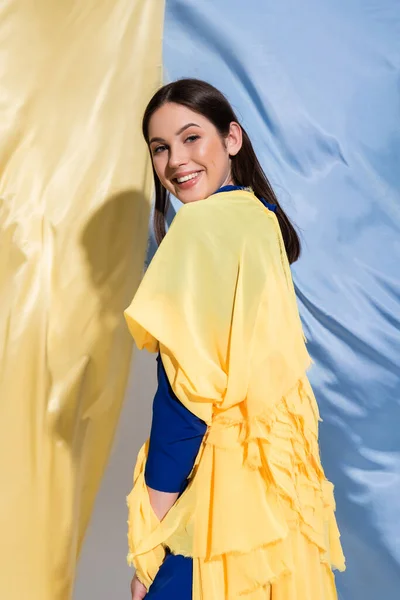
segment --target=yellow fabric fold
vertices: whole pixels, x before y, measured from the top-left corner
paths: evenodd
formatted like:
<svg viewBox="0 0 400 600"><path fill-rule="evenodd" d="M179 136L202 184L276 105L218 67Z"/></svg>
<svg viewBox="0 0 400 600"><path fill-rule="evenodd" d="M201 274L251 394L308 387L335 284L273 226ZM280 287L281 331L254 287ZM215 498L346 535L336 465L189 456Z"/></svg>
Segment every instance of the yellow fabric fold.
<svg viewBox="0 0 400 600"><path fill-rule="evenodd" d="M152 171L139 123L148 100L160 84L164 0L21 0L0 2L1 75L0 134L0 373L0 599L5 600L67 600L71 598L77 559L118 423L131 363L132 339L127 333L122 313L142 278L151 202Z"/></svg>
<svg viewBox="0 0 400 600"><path fill-rule="evenodd" d="M131 546L127 559L129 564L134 564L140 581L148 588L153 580L165 556L165 550L161 543L151 546L148 551L138 552L138 549L143 541L148 540L152 533L158 529L160 523L151 506L144 478L144 469L145 459L148 448L148 442L140 449L134 474L134 485L133 489L127 498L127 503L130 517L128 520L128 540L135 539L136 541L135 546Z"/></svg>
<svg viewBox="0 0 400 600"><path fill-rule="evenodd" d="M147 535L137 536L133 526L130 534L131 556L134 562L164 544L175 553L194 557L193 599L210 600L232 599L244 595L250 600L273 597L300 600L330 600L336 597L331 567L345 568L335 519L332 486L326 481L319 457L318 440L318 408L306 375L310 361L305 345L288 262L276 216L265 208L250 191L236 191L217 194L205 200L184 206L179 212L146 273L137 293L124 315L138 347L160 352L170 383L179 400L192 412L206 421L208 428L187 489L162 521ZM138 514L138 503L131 503L129 519L132 525ZM319 581L313 589L304 577Z"/></svg>

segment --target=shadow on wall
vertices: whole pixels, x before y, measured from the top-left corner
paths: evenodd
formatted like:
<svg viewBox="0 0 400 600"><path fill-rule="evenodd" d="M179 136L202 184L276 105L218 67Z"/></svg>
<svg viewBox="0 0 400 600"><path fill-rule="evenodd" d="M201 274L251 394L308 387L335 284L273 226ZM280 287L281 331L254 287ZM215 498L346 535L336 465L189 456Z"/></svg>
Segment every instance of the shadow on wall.
<svg viewBox="0 0 400 600"><path fill-rule="evenodd" d="M92 215L81 236L81 242L87 261L87 271L94 289L87 301L93 306L89 319L77 327L76 334L85 330L84 339L78 340L79 351L75 348L73 354L73 363L68 364L60 385L51 390L52 403L58 408L52 415L53 426L58 436L71 446L74 458L79 461L84 448L90 422L98 421L116 414L123 398L123 390L128 374L132 342L124 321L123 312L130 302L142 277L148 235L149 203L142 191L126 190L112 196Z"/></svg>
<svg viewBox="0 0 400 600"><path fill-rule="evenodd" d="M142 276L149 232L150 203L148 198L136 190L127 190L109 198L92 217L83 234L82 241L99 306L94 317L97 321L100 310L100 323L96 326L108 332L113 327L112 339L105 349L99 337L97 346L92 344L93 355L86 375L91 381L88 390L97 385L95 374L99 373L103 386L106 379L106 388L98 389L86 411L87 418L80 423L81 432L89 441L82 450L89 452L88 468L82 467L81 479L87 485L93 480L92 465L99 462L99 450L102 454L103 466L109 458L108 469L98 475L96 483L102 483L90 516L91 522L80 559L74 593L74 599L97 598L101 599L130 597L129 591L132 572L126 563L127 545L127 512L125 499L131 488L135 458L150 429L151 415L151 402L156 386L156 367L154 357L146 352L137 352L134 361L126 365L130 375L121 414L119 410L123 400L116 392L116 379L122 368L121 362L132 342L123 317L123 310L129 305ZM108 455L104 436L114 439L112 453ZM75 455L82 456L83 452L78 448L79 442L75 446ZM98 420L87 433L85 427L91 427L90 420ZM81 401L88 404L88 399L83 392ZM108 574L99 578L99 572Z"/></svg>
<svg viewBox="0 0 400 600"><path fill-rule="evenodd" d="M146 252L146 241L148 237L148 227L150 207L148 201L142 192L135 190L127 190L110 197L92 217L82 235L82 244L87 257L91 279L98 292L102 311L121 317L123 311L130 302L141 279Z"/></svg>

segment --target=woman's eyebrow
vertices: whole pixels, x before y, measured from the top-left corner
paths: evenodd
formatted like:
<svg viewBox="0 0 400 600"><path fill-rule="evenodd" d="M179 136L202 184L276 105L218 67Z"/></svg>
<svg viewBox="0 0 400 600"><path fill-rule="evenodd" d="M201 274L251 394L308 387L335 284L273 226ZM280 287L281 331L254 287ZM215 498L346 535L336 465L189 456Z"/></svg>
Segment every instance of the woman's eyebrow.
<svg viewBox="0 0 400 600"><path fill-rule="evenodd" d="M190 127L194 126L195 127L200 127L198 124L194 123L189 123L185 125L178 130L175 135L177 136ZM149 141L149 145L150 144L154 142L164 142L166 141L162 138L158 137L154 137Z"/></svg>

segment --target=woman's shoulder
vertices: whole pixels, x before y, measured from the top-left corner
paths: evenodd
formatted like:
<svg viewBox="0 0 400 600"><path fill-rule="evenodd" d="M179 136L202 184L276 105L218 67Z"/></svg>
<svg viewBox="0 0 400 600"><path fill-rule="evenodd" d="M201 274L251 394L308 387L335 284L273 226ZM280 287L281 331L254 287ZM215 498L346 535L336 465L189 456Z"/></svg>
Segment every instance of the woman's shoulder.
<svg viewBox="0 0 400 600"><path fill-rule="evenodd" d="M212 195L207 198L193 202L186 203L178 210L173 222L185 221L190 222L197 220L199 218L207 218L210 214L214 214L216 217L218 214L227 213L228 206L224 203L220 202L216 199L216 195Z"/></svg>
<svg viewBox="0 0 400 600"><path fill-rule="evenodd" d="M254 194L244 191L234 191L215 194L205 199L186 204L179 209L171 225L170 230L186 232L191 235L196 233L204 235L220 234L224 232L240 236L250 234L255 235L259 232L265 234L274 232L275 214L266 209Z"/></svg>

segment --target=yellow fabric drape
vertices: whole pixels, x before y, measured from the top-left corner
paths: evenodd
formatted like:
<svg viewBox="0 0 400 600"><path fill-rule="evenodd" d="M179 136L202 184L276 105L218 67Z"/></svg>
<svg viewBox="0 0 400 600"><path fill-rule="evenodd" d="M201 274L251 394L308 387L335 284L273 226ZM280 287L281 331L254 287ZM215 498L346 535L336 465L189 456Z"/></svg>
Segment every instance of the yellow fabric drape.
<svg viewBox="0 0 400 600"><path fill-rule="evenodd" d="M275 216L249 190L218 193L207 199L186 205L179 211L125 314L129 328L139 348L159 352L176 397L189 409L209 425L187 488L160 523L152 514L144 478L147 446L142 447L135 470L133 492L128 496L130 559L144 584L150 585L158 571L165 545L174 553L194 557L193 600L270 600L337 600L331 567L344 569L344 560L334 513L335 505L331 485L326 479L320 461L318 443L318 408L306 374L310 361L305 345L289 266L278 222Z"/></svg>
<svg viewBox="0 0 400 600"><path fill-rule="evenodd" d="M88 0L83 1L6 0L0 4L0 159L1 241L0 264L0 532L0 599L63 600L70 598L76 560L111 445L122 402L129 368L132 343L121 314L140 280L146 247L152 175L139 125L146 102L161 82L161 52L164 0Z"/></svg>

